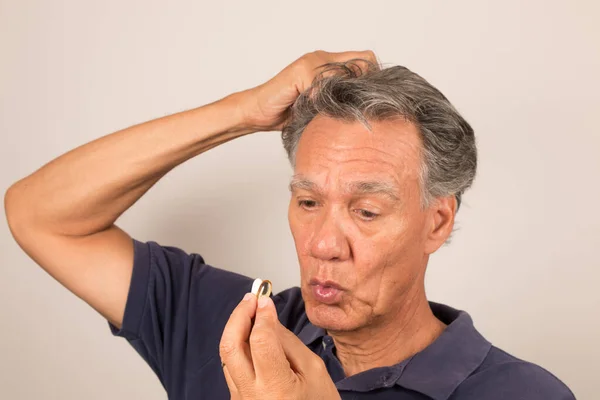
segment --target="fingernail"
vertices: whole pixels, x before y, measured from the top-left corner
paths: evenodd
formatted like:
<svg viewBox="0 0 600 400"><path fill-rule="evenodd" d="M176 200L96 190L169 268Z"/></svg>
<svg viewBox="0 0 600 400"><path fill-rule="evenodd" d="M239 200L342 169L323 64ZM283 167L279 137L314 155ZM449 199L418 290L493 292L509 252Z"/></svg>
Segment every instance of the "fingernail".
<svg viewBox="0 0 600 400"><path fill-rule="evenodd" d="M244 297L243 296L243 301L248 301L252 298L253 294L251 293L246 293Z"/></svg>
<svg viewBox="0 0 600 400"><path fill-rule="evenodd" d="M267 306L267 305L270 300L270 298L265 296L261 296L258 300L258 306L259 308L263 308Z"/></svg>

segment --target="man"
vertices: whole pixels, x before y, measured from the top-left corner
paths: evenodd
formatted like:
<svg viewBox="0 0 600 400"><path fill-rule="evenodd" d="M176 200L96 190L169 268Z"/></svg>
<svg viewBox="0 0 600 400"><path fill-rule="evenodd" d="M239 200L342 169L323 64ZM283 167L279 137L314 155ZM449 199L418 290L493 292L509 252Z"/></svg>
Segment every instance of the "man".
<svg viewBox="0 0 600 400"><path fill-rule="evenodd" d="M437 89L404 67L380 68L372 51L333 53L318 51L302 56L266 83L199 108L141 124L101 138L69 152L13 185L6 193L5 206L12 234L26 253L56 279L108 319L113 334L125 337L155 371L171 399L456 399L573 399L571 391L543 368L517 359L493 346L476 331L468 314L426 300L423 280L428 259L450 236L463 192L471 185L476 169L476 151L473 130ZM253 279L207 265L200 255L133 239L115 225L116 219L173 167L222 143L253 132L280 130L293 168L289 221L301 267L301 286L259 300L249 292Z"/></svg>

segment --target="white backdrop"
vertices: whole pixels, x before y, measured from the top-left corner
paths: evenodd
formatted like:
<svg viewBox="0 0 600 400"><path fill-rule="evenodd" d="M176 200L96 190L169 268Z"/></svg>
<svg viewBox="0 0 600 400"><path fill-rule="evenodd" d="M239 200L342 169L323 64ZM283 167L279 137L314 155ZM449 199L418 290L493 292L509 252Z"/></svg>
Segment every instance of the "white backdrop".
<svg viewBox="0 0 600 400"><path fill-rule="evenodd" d="M479 330L496 345L522 358L541 364L571 387L579 399L596 399L599 351L600 215L598 208L600 77L600 4L596 1L333 1L136 1L130 0L86 1L0 0L0 191L62 153L98 137L139 122L209 103L230 93L263 83L303 53L319 49L334 51L373 49L385 65L402 64L419 73L445 93L474 127L478 139L480 166L474 188L465 195L454 240L431 259L426 283L430 299L470 311ZM254 276L270 277L278 291L298 283L297 259L287 224L288 180L291 174L278 133L259 133L222 145L173 170L117 222L137 240L152 240L202 254L209 264ZM52 279L18 248L3 219L0 223L0 399L166 399L166 395L151 370L123 339L113 338L104 319Z"/></svg>

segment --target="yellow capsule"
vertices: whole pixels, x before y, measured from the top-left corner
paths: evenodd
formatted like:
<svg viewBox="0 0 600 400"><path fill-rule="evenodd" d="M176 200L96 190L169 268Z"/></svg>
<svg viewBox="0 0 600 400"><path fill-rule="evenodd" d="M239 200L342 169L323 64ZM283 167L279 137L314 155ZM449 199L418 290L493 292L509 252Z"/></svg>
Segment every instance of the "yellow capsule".
<svg viewBox="0 0 600 400"><path fill-rule="evenodd" d="M260 284L257 291L257 297L259 298L262 296L270 297L272 290L272 284L269 280L265 280L260 283Z"/></svg>

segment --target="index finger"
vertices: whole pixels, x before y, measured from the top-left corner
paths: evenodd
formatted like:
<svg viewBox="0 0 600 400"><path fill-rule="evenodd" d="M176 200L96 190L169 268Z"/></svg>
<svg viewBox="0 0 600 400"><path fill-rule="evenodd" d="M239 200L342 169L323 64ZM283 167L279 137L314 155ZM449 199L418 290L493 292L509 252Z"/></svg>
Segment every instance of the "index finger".
<svg viewBox="0 0 600 400"><path fill-rule="evenodd" d="M363 51L350 51L329 53L323 52L316 52L320 55L317 55L318 65L314 68L319 71L316 72L317 76L324 78L337 75L341 72L348 73L330 65L332 63L341 63L345 65L345 67L351 69L353 74L359 76L369 71L377 71L381 70L381 65L373 51L369 50Z"/></svg>
<svg viewBox="0 0 600 400"><path fill-rule="evenodd" d="M377 65L379 65L379 62L375 54L372 50L367 50L363 51L350 51L344 52L334 53L335 55L336 61L343 61L351 59L359 58L366 59L372 62Z"/></svg>

